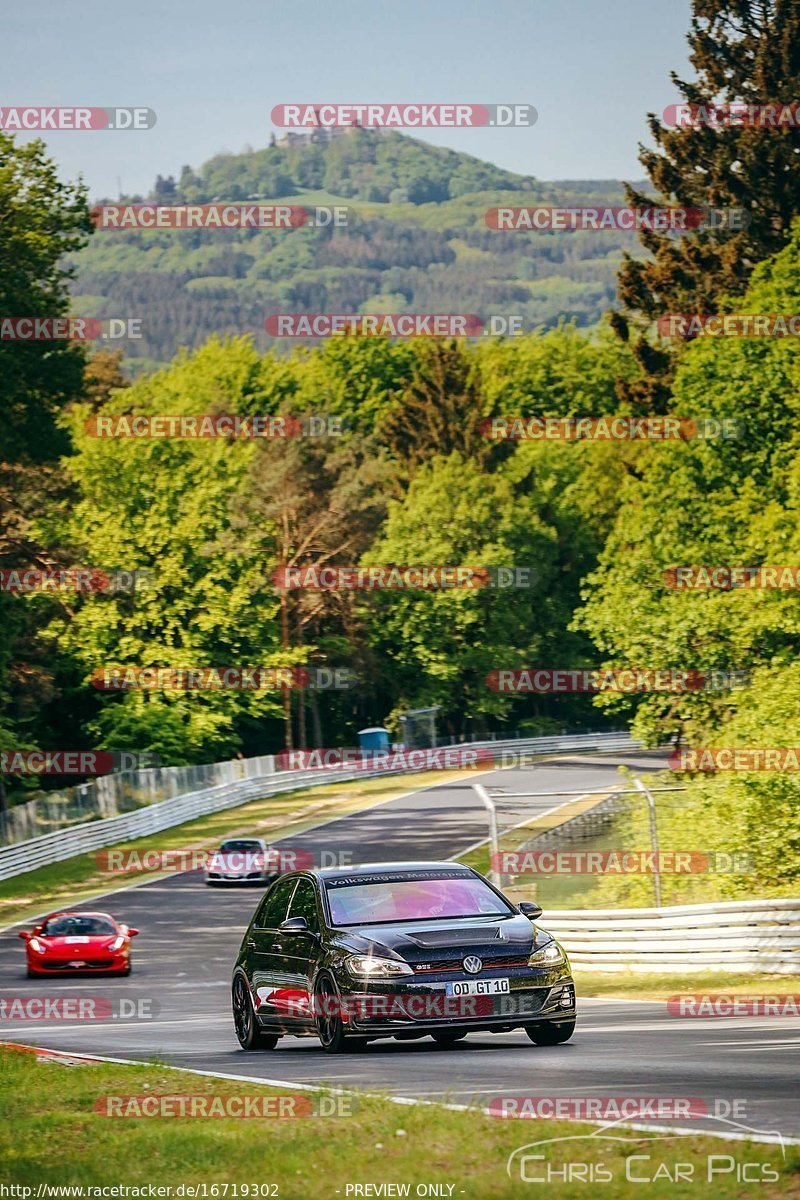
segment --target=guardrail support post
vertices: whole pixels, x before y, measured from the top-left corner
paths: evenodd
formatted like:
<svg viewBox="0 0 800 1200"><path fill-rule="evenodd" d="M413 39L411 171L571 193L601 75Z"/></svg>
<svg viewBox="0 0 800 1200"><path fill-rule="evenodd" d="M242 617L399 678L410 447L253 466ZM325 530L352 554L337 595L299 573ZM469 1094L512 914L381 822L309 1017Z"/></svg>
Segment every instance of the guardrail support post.
<svg viewBox="0 0 800 1200"><path fill-rule="evenodd" d="M632 776L635 787L645 795L648 804L650 831L651 846L654 856L654 879L655 907L662 908L661 880L659 850L655 804L654 798L649 790L637 776Z"/></svg>
<svg viewBox="0 0 800 1200"><path fill-rule="evenodd" d="M491 882L498 886L500 885L500 874L495 868L494 864L498 861L499 851L496 811L496 806L483 785L473 784L474 789L478 795L488 812L490 853L490 869L488 875Z"/></svg>

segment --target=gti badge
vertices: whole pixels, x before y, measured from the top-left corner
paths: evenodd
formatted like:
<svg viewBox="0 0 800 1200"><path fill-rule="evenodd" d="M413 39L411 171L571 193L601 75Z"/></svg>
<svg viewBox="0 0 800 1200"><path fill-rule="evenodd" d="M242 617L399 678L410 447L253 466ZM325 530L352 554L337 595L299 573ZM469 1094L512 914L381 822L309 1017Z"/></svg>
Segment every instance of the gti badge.
<svg viewBox="0 0 800 1200"><path fill-rule="evenodd" d="M463 961L463 966L466 972L473 974L479 973L482 969L483 964L481 959L476 956L466 956Z"/></svg>

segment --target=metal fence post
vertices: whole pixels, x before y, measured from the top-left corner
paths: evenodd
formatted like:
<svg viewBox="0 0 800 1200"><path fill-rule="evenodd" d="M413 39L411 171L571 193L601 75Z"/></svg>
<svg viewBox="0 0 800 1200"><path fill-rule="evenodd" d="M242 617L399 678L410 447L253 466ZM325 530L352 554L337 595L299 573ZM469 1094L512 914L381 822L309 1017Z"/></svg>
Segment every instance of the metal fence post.
<svg viewBox="0 0 800 1200"><path fill-rule="evenodd" d="M478 795L488 812L490 853L490 860L489 879L498 886L500 885L500 872L495 869L495 865L499 857L499 849L496 811L496 807L492 799L484 787L478 784L473 784L474 789Z"/></svg>
<svg viewBox="0 0 800 1200"><path fill-rule="evenodd" d="M635 787L646 796L649 814L651 848L654 855L654 881L655 903L656 907L662 907L661 879L658 836L657 829L655 802L650 791L637 776L632 776Z"/></svg>

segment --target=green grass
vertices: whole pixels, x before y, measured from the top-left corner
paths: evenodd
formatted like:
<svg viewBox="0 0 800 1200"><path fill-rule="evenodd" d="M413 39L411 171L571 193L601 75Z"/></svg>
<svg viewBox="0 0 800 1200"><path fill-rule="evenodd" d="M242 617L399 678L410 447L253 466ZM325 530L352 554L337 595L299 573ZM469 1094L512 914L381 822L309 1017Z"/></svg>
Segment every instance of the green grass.
<svg viewBox="0 0 800 1200"><path fill-rule="evenodd" d="M636 1163L636 1172L655 1172L656 1164L692 1163L696 1183L677 1185L666 1180L653 1183L647 1194L653 1200L699 1195L726 1200L754 1194L765 1199L800 1196L800 1148L787 1146L785 1161L776 1145L722 1142L699 1134L651 1142L631 1131L631 1141L619 1143L587 1138L596 1128L586 1124L496 1119L478 1112L455 1112L436 1106L398 1106L380 1098L340 1097L349 1115L288 1118L106 1118L94 1109L105 1097L150 1095L291 1096L290 1090L194 1076L159 1066L71 1065L39 1061L31 1054L0 1049L0 1180L35 1189L40 1184L100 1187L108 1185L145 1186L275 1184L279 1200L346 1200L348 1184L409 1184L412 1197L418 1184L452 1185L452 1196L510 1200L528 1192L519 1179L506 1175L508 1155L531 1142L580 1134L582 1140L543 1147L548 1163L562 1168L566 1162L603 1163L614 1178L600 1193L611 1200L640 1194L642 1185L625 1181L626 1158L649 1153L652 1164ZM769 1164L780 1174L778 1182L742 1187L730 1172L710 1185L705 1183L708 1155L730 1155L738 1162ZM586 1183L554 1183L546 1191L556 1199L588 1195ZM326 1093L301 1093L315 1104ZM249 1056L242 1056L242 1068L245 1072ZM540 1050L523 1051L533 1059Z"/></svg>
<svg viewBox="0 0 800 1200"><path fill-rule="evenodd" d="M156 850L211 849L226 836L260 836L269 841L289 837L328 819L341 816L388 801L407 792L436 784L444 784L470 772L432 772L359 780L268 797L175 826L160 833L118 845L135 851ZM140 874L119 875L102 872L97 861L98 851L68 859L0 882L0 926L10 924L49 908L64 906L92 896L118 890L151 876Z"/></svg>
<svg viewBox="0 0 800 1200"><path fill-rule="evenodd" d="M715 972L692 970L687 961L687 968L684 972L668 973L595 972L577 967L572 967L579 999L589 997L664 1000L679 993L718 993L738 995L757 995L794 994L797 990L796 977L728 972ZM546 929L546 917L542 924Z"/></svg>

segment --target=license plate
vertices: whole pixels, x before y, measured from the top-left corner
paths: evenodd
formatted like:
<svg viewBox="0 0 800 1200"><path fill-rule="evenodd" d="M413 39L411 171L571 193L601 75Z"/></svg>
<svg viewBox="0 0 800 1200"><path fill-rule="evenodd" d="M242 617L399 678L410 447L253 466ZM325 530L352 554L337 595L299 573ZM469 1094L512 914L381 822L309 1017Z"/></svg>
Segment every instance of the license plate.
<svg viewBox="0 0 800 1200"><path fill-rule="evenodd" d="M510 980L506 978L492 978L494 979L457 981L446 983L446 995L451 996L492 995L510 993Z"/></svg>
<svg viewBox="0 0 800 1200"><path fill-rule="evenodd" d="M89 939L87 936L70 936L65 938L65 944L84 944L88 943Z"/></svg>
<svg viewBox="0 0 800 1200"><path fill-rule="evenodd" d="M83 961L73 961L69 963L69 967L76 968L81 968L86 966L86 963Z"/></svg>

